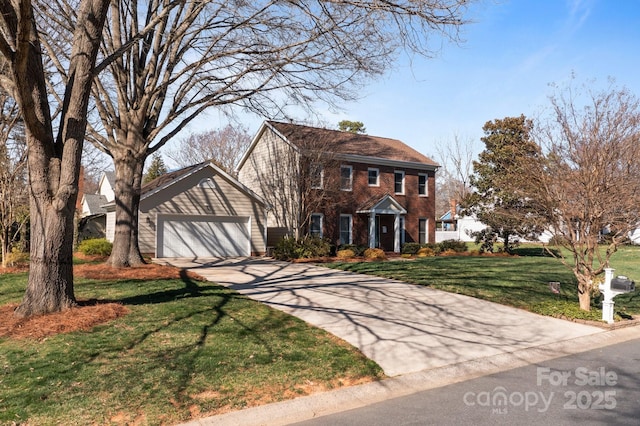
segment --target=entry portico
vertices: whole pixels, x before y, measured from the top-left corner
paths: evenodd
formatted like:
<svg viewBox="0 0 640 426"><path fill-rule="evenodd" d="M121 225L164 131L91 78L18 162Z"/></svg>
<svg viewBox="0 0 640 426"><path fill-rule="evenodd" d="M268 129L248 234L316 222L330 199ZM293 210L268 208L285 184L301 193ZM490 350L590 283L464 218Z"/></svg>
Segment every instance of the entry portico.
<svg viewBox="0 0 640 426"><path fill-rule="evenodd" d="M396 200L392 196L387 194L381 198L374 198L360 208L356 213L369 215L369 235L368 239L370 248L384 248L382 235L387 234L387 228L389 226L384 223L393 218L393 252L400 252L404 225L403 217L407 214L407 210Z"/></svg>

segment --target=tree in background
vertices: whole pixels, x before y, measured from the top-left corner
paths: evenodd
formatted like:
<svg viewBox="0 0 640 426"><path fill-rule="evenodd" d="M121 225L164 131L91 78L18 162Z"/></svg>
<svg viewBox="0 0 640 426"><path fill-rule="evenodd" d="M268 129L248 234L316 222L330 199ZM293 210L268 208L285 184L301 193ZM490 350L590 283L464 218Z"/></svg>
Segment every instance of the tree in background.
<svg viewBox="0 0 640 426"><path fill-rule="evenodd" d="M112 170L112 160L102 152L94 147L91 143L86 143L83 145L82 160L82 165L84 174L83 179L84 181L82 191L86 194L93 194L97 193L100 179L105 171Z"/></svg>
<svg viewBox="0 0 640 426"><path fill-rule="evenodd" d="M211 130L198 133L191 133L185 138L181 139L177 147L168 153L167 157L174 161L180 168L207 161L212 161L231 175L235 174L234 169L241 157L249 146L253 137L249 133L247 128L241 125L235 125L228 124L224 128L216 130Z"/></svg>
<svg viewBox="0 0 640 426"><path fill-rule="evenodd" d="M86 127L89 96L94 75L96 59L109 4L109 0L82 0L73 10L74 14L68 23L73 28L68 61L61 59L56 63L59 80L64 87L63 96L57 97L48 90L52 87L46 79L53 74L44 68L42 39L36 25L34 8L30 0L13 1L0 0L0 53L4 60L0 82L18 103L24 122L28 153L29 196L31 223L30 263L28 284L21 304L15 311L15 315L22 317L58 311L75 305L72 253L73 249L73 228L82 150ZM54 131L52 109L58 119L57 131ZM37 10L45 14L50 8Z"/></svg>
<svg viewBox="0 0 640 426"><path fill-rule="evenodd" d="M8 255L11 251L13 244L21 233L29 217L28 211L29 207L27 187L27 149L25 140L24 127L19 114L18 106L5 91L0 91L0 224L0 251L2 258L2 267L8 267Z"/></svg>
<svg viewBox="0 0 640 426"><path fill-rule="evenodd" d="M453 142L446 142L439 145L437 152L440 167L437 172L436 211L439 216L449 211L454 201L456 205L461 203L471 192L470 180L473 169L473 160L474 152L472 139L468 138L464 140L457 134L453 138Z"/></svg>
<svg viewBox="0 0 640 426"><path fill-rule="evenodd" d="M520 169L522 163L535 158L538 153L538 147L531 139L532 121L522 115L518 117L508 117L487 122L483 127L485 135L481 139L486 148L479 154L478 160L473 162L473 173L469 182L475 190L464 199L465 212L475 214L478 220L487 225L488 229L477 236L484 239L487 248L492 249L490 242L495 240L494 236L500 237L504 244L504 251L511 252L511 236L535 238L540 229L529 218L529 213L532 207L531 201L514 189L514 184L526 178Z"/></svg>
<svg viewBox="0 0 640 426"><path fill-rule="evenodd" d="M640 227L640 100L625 88L619 89L611 81L608 87L599 91L591 84L576 89L573 84L559 90L550 98L552 111L548 118L537 123L534 139L544 154L538 161L524 161L519 165L523 178L514 182L519 196L529 198L537 209L532 211L538 223L548 226L555 234L554 241L566 250L556 251L563 263L572 270L577 280L577 290L581 309L590 310L592 294L600 275L609 264L609 260L619 245L627 241L630 233Z"/></svg>
<svg viewBox="0 0 640 426"><path fill-rule="evenodd" d="M343 131L354 133L359 133L366 134L366 129L363 122L357 121L342 120L338 124L338 130Z"/></svg>
<svg viewBox="0 0 640 426"><path fill-rule="evenodd" d="M151 162L143 179L143 183L148 183L162 175L167 173L167 169L165 165L164 161L162 157L159 153L153 153Z"/></svg>

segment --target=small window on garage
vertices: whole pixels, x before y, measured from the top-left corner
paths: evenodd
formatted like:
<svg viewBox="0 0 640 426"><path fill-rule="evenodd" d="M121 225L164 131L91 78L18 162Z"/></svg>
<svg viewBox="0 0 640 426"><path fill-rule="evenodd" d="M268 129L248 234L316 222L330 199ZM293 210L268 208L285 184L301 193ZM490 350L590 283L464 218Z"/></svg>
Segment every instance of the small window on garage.
<svg viewBox="0 0 640 426"><path fill-rule="evenodd" d="M198 187L208 189L216 189L216 185L212 178L206 178L204 179L203 179L198 183Z"/></svg>

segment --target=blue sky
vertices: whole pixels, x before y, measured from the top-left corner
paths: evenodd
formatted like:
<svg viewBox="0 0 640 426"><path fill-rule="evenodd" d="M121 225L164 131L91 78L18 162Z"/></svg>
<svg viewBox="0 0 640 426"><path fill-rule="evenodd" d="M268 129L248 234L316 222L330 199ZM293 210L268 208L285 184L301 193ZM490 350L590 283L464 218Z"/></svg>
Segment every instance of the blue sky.
<svg viewBox="0 0 640 426"><path fill-rule="evenodd" d="M550 83L566 84L573 72L579 83L596 78L596 85L606 85L608 76L615 78L617 86L625 86L640 97L640 0L485 0L473 6L468 15L474 22L464 28L462 36L466 41L460 46L445 43L439 56L429 59L421 58L401 59L396 68L366 88L366 96L360 101L344 105L345 111L338 113L322 112L323 121L333 126L343 119L362 121L369 134L399 139L428 155L436 157L437 146L448 143L456 134L463 139L475 141L477 151L482 150L482 127L486 121L523 114L532 116L548 104L547 97L551 92ZM262 119L247 116L247 124L251 132L256 131ZM189 130L201 132L204 121L200 120ZM215 115L205 122L211 125Z"/></svg>

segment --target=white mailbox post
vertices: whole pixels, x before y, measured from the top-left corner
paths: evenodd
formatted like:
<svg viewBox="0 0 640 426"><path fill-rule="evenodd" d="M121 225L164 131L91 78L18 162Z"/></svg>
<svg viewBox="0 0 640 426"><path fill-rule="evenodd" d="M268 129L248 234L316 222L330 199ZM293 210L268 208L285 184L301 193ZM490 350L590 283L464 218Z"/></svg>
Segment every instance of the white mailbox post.
<svg viewBox="0 0 640 426"><path fill-rule="evenodd" d="M624 276L619 276L615 278L613 276L615 269L611 268L605 268L605 282L599 285L599 289L603 295L602 319L609 324L614 324L614 303L613 298L618 295L621 294L635 291L635 283Z"/></svg>

